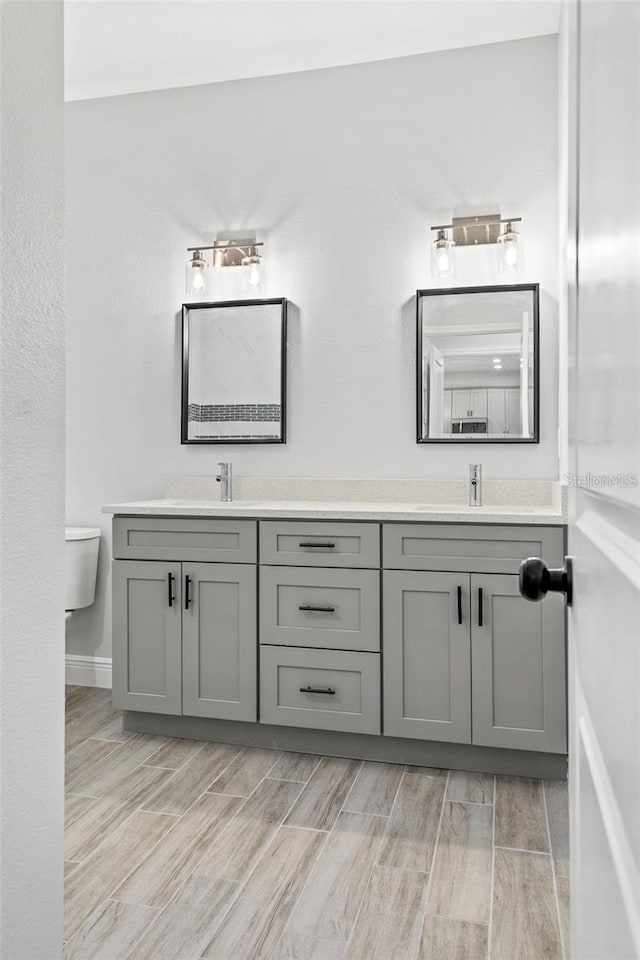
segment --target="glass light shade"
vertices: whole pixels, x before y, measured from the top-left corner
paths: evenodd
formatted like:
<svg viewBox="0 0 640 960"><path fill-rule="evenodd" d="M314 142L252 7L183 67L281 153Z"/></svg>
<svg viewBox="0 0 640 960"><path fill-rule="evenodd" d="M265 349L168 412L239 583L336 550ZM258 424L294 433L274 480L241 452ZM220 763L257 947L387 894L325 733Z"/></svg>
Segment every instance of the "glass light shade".
<svg viewBox="0 0 640 960"><path fill-rule="evenodd" d="M437 279L443 279L455 277L455 244L453 240L449 240L444 230L439 230L437 237L432 245L431 256L432 276Z"/></svg>
<svg viewBox="0 0 640 960"><path fill-rule="evenodd" d="M244 292L249 299L256 298L264 292L265 283L264 268L264 264L262 258L257 255L252 255L243 258L241 264Z"/></svg>
<svg viewBox="0 0 640 960"><path fill-rule="evenodd" d="M186 263L186 295L197 300L202 300L206 299L208 274L208 265L200 251L194 251Z"/></svg>
<svg viewBox="0 0 640 960"><path fill-rule="evenodd" d="M513 228L511 223L507 223L504 232L499 235L497 239L498 271L503 274L517 274L521 272L523 267L523 244L521 235Z"/></svg>

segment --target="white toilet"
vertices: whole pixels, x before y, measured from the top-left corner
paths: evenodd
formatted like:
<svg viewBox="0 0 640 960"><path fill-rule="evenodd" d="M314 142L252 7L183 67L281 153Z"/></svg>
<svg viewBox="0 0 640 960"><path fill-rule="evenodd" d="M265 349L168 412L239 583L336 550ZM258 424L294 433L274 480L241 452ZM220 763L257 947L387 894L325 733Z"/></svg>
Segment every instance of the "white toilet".
<svg viewBox="0 0 640 960"><path fill-rule="evenodd" d="M74 611L91 605L95 598L97 567L100 532L99 528L69 527L65 527L65 620L69 619Z"/></svg>

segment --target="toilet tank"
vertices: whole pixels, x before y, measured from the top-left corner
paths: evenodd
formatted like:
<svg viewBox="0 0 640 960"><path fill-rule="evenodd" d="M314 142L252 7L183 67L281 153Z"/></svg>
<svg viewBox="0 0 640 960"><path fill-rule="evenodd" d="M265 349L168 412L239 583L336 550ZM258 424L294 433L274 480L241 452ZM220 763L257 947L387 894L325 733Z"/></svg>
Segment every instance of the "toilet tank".
<svg viewBox="0 0 640 960"><path fill-rule="evenodd" d="M76 610L90 605L94 602L95 596L98 553L100 533L99 528L77 527L65 527L65 610Z"/></svg>

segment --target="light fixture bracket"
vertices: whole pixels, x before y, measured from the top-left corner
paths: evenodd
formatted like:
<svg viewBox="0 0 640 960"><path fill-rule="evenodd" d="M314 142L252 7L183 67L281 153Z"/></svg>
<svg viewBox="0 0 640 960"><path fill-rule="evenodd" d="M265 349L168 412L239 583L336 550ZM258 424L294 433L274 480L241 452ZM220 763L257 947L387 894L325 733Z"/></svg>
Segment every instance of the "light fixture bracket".
<svg viewBox="0 0 640 960"><path fill-rule="evenodd" d="M452 230L452 239L456 246L472 246L497 243L501 232L501 225L521 222L521 217L504 218L499 214L484 215L465 217L454 217L450 224L432 226L431 230L440 232Z"/></svg>
<svg viewBox="0 0 640 960"><path fill-rule="evenodd" d="M493 214L475 217L453 217L452 222L453 231L452 238L457 246L478 245L496 243L500 230L501 219L500 214Z"/></svg>
<svg viewBox="0 0 640 960"><path fill-rule="evenodd" d="M261 260L258 249L265 244L250 237L244 237L237 239L217 239L213 244L187 248L188 252L213 251L213 266L239 266L248 260L253 262Z"/></svg>
<svg viewBox="0 0 640 960"><path fill-rule="evenodd" d="M255 238L251 238L243 237L243 238L223 240L219 239L214 243L213 248L214 266L240 266L250 260L259 256L257 249L264 244L256 242Z"/></svg>

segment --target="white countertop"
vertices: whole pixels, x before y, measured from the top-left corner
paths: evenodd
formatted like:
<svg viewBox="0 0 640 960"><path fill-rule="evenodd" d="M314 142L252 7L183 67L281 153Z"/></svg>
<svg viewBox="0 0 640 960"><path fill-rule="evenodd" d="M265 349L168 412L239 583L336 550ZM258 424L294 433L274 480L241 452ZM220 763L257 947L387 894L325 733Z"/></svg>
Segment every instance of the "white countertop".
<svg viewBox="0 0 640 960"><path fill-rule="evenodd" d="M101 512L109 514L152 516L225 517L336 520L404 521L415 522L521 524L544 525L561 525L565 523L561 509L550 505L490 505L479 507L451 504L426 504L406 502L395 502L279 500L252 501L239 499L227 504L215 500L164 498L153 500L127 502L104 505Z"/></svg>

